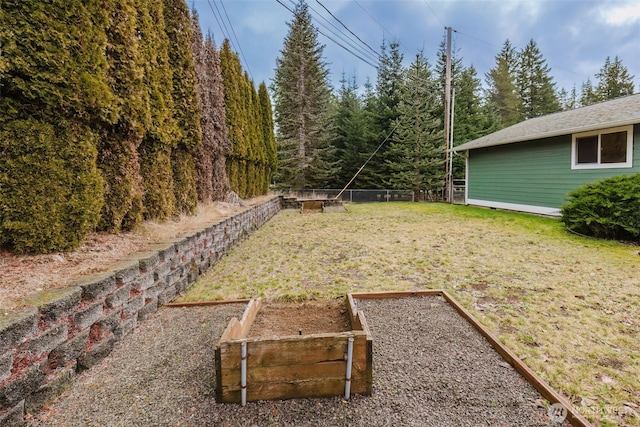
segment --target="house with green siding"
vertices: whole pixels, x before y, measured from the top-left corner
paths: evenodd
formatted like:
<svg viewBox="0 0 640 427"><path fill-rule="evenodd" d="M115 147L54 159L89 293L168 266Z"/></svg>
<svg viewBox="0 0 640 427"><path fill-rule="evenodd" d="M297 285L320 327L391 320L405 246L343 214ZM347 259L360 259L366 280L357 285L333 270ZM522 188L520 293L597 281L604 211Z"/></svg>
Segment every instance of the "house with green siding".
<svg viewBox="0 0 640 427"><path fill-rule="evenodd" d="M629 175L640 173L640 93L579 108L530 119L464 144L454 147L453 151L466 156L466 185L465 194L466 204L558 216L569 192L585 184L618 175Z"/></svg>

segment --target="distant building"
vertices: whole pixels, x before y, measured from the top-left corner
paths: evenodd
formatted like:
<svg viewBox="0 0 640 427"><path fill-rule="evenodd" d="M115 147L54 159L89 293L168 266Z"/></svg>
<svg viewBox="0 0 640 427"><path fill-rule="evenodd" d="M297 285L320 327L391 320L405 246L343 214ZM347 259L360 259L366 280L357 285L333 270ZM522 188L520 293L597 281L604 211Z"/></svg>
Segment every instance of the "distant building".
<svg viewBox="0 0 640 427"><path fill-rule="evenodd" d="M632 175L640 172L640 93L629 96L527 120L453 148L455 152L464 153L466 157L466 204L556 216L560 214L560 207L566 203L568 193L584 184L619 175Z"/></svg>

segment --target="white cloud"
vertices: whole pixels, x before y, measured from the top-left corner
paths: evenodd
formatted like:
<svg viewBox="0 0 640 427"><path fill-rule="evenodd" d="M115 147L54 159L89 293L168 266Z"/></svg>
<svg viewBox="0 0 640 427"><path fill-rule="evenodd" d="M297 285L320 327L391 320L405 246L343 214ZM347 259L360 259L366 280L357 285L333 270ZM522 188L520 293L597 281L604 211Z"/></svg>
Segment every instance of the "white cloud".
<svg viewBox="0 0 640 427"><path fill-rule="evenodd" d="M640 3L634 1L621 5L611 6L610 2L602 6L601 5L599 12L600 16L607 24L620 26L621 25L628 25L640 20Z"/></svg>

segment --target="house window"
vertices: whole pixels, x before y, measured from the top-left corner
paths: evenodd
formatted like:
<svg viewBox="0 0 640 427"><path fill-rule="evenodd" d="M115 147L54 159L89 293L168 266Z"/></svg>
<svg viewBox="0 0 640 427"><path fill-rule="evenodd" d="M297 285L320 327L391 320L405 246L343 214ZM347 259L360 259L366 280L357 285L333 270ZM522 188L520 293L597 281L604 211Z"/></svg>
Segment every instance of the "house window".
<svg viewBox="0 0 640 427"><path fill-rule="evenodd" d="M632 167L633 149L633 126L624 127L592 132L577 134L573 134L572 155L572 169L624 168Z"/></svg>

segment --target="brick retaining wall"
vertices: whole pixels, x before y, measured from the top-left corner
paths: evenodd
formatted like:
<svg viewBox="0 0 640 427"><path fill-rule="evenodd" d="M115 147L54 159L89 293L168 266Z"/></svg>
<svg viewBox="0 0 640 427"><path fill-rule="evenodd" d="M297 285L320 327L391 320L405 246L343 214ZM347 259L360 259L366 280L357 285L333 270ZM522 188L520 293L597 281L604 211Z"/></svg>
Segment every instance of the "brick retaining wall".
<svg viewBox="0 0 640 427"><path fill-rule="evenodd" d="M280 199L276 197L260 205L255 206L204 229L170 243L162 245L119 264L109 272L85 278L67 288L44 291L25 298L26 309L12 312L0 312L0 426L23 426L25 413L39 411L44 404L68 388L78 371L89 369L109 354L116 342L129 334L139 321L143 321L164 304L171 301L191 286L197 278L234 246L273 217L281 208Z"/></svg>

